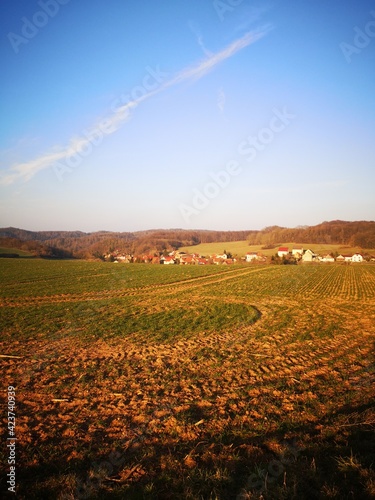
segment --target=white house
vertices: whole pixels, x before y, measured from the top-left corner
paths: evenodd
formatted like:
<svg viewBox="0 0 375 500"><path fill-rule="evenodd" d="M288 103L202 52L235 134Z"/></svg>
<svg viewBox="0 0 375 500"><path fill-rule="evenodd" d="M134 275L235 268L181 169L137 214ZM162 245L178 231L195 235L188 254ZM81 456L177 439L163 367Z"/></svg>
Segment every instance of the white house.
<svg viewBox="0 0 375 500"><path fill-rule="evenodd" d="M364 259L363 258L361 254L357 253L355 254L351 257L351 262L363 262Z"/></svg>
<svg viewBox="0 0 375 500"><path fill-rule="evenodd" d="M289 250L288 247L279 247L277 254L280 257L287 256L289 254Z"/></svg>
<svg viewBox="0 0 375 500"><path fill-rule="evenodd" d="M173 257L169 256L165 257L160 260L163 261L164 264L167 265L171 264L175 264L175 261Z"/></svg>
<svg viewBox="0 0 375 500"><path fill-rule="evenodd" d="M312 250L308 249L304 252L304 253L302 257L302 261L305 262L311 262L315 259L316 255Z"/></svg>
<svg viewBox="0 0 375 500"><path fill-rule="evenodd" d="M219 259L225 259L223 260L227 259L227 254L223 253L222 255L216 255L211 257Z"/></svg>
<svg viewBox="0 0 375 500"><path fill-rule="evenodd" d="M253 260L257 260L258 256L257 253L253 252L248 252L246 255L246 262L252 262Z"/></svg>

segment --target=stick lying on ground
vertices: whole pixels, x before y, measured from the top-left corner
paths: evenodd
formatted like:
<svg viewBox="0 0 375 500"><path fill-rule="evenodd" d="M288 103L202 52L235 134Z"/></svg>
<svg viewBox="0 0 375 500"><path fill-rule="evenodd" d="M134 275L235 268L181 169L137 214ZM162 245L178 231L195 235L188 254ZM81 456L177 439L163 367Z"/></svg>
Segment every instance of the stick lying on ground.
<svg viewBox="0 0 375 500"><path fill-rule="evenodd" d="M0 358L12 358L21 359L24 357L22 356L6 355L0 354Z"/></svg>

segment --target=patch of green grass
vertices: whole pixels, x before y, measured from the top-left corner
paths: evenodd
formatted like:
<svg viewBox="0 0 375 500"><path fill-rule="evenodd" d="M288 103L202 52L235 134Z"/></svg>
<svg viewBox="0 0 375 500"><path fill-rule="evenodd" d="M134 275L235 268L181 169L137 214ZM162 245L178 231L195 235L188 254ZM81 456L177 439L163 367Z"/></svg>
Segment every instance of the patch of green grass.
<svg viewBox="0 0 375 500"><path fill-rule="evenodd" d="M27 251L16 248L14 248L0 247L0 254L17 254L21 257L34 257L34 254L31 253Z"/></svg>
<svg viewBox="0 0 375 500"><path fill-rule="evenodd" d="M104 262L68 261L6 259L0 263L0 279L1 287L0 296L9 298L35 296L46 296L62 294L81 294L107 292L115 290L127 290L131 288L150 287L177 283L192 279L226 272L230 270L224 266L175 266L136 264L116 264Z"/></svg>

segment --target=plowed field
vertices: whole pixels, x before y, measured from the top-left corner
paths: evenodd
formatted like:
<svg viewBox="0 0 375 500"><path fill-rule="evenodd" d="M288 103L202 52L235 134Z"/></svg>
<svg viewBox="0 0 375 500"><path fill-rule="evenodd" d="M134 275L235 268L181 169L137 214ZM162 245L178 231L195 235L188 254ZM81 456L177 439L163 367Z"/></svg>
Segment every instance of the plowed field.
<svg viewBox="0 0 375 500"><path fill-rule="evenodd" d="M5 400L8 385L16 388L16 469L17 499L123 498L128 499L197 499L294 498L375 498L374 448L375 410L375 265L247 266L163 266L78 262L2 260L0 274L2 396ZM0 495L7 493L8 454L7 403L3 403Z"/></svg>

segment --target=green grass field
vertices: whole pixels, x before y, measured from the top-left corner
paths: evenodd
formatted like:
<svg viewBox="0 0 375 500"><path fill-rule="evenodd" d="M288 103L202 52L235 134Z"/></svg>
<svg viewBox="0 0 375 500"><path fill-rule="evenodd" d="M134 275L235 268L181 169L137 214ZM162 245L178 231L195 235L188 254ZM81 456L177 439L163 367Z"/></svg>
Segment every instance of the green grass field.
<svg viewBox="0 0 375 500"><path fill-rule="evenodd" d="M14 248L0 247L0 254L17 254L21 257L33 257L35 256L31 253L17 248Z"/></svg>
<svg viewBox="0 0 375 500"><path fill-rule="evenodd" d="M266 499L375 498L375 476L373 459L375 419L374 391L375 383L375 264L315 266L165 266L75 261L4 259L0 260L1 358L4 394L9 385L16 387L16 415L17 499L192 499ZM4 411L1 438L6 443L7 425ZM2 447L1 464L7 464L7 450ZM5 469L0 486L5 491Z"/></svg>

